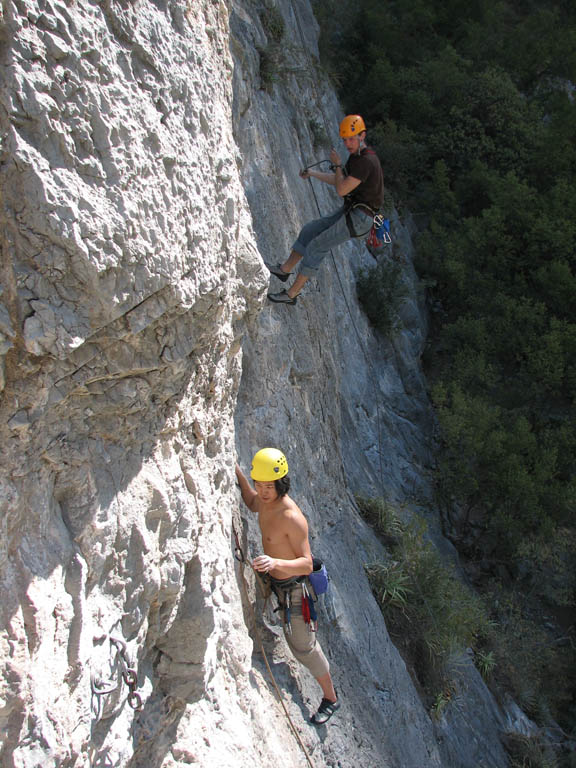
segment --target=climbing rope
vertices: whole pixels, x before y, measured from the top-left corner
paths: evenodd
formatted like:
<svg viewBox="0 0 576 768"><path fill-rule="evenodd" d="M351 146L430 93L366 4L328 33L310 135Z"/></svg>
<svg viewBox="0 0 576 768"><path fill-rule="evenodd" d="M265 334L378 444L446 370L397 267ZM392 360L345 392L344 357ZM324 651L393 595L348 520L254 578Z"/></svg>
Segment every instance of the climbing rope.
<svg viewBox="0 0 576 768"><path fill-rule="evenodd" d="M232 527L235 540L235 544L234 557L240 564L241 585L245 602L249 607L256 637L259 648L262 654L275 691L288 721L290 727L299 745L302 750L310 768L314 768L314 765L306 748L290 716L285 704L279 687L274 676L265 651L261 634L258 627L255 611L249 596L247 583L244 571L244 566L247 562L254 571L253 565L246 558L240 544L239 538L234 525ZM261 586L260 582L257 577L257 583Z"/></svg>
<svg viewBox="0 0 576 768"><path fill-rule="evenodd" d="M377 381L373 365L365 349L359 332L355 322L344 289L332 249L330 253L342 295L362 352L364 356L373 381L374 390L377 396ZM385 497L385 491L383 481L382 455L380 421L380 408L378 398L375 396L378 437L378 448L380 471L380 484L383 497ZM294 6L293 11L299 33L303 52L307 51L300 19ZM439 623L430 606L428 601L417 585L420 596L434 624L438 627ZM458 705L455 709L474 734L478 734L475 726ZM330 135L329 127L323 109L319 107L324 123L325 134ZM309 179L312 192L319 215L322 215L314 187ZM317 105L321 104L316 87L314 78L311 78L312 85ZM410 213L410 218L429 215L426 211ZM493 751L487 747L483 741L485 747L497 766L498 760ZM313 168L326 160L306 167ZM401 216L397 214L393 220L401 220ZM306 71L312 71L310 65Z"/></svg>
<svg viewBox="0 0 576 768"><path fill-rule="evenodd" d="M376 407L376 419L378 446L379 478L382 497L385 498L384 475L382 457L381 423L380 406L378 395L377 379L374 367L366 350L360 333L355 322L344 288L333 251L331 248L330 253L334 270L336 274L345 305L357 338L359 346L365 359L372 383L375 395L374 400ZM302 49L307 50L300 20L295 8L292 8L299 33ZM321 210L314 187L310 178L309 183L319 216L321 216ZM330 135L329 127L324 112L320 106L320 111L324 124L326 135ZM321 103L316 87L314 78L312 78L312 87L317 105ZM323 160L315 164L306 166L306 170L327 161Z"/></svg>
<svg viewBox="0 0 576 768"><path fill-rule="evenodd" d="M313 163L307 166L305 166L304 170L308 170L312 168L316 167L325 163L329 163L330 165L330 160L328 159L324 159L314 163Z"/></svg>

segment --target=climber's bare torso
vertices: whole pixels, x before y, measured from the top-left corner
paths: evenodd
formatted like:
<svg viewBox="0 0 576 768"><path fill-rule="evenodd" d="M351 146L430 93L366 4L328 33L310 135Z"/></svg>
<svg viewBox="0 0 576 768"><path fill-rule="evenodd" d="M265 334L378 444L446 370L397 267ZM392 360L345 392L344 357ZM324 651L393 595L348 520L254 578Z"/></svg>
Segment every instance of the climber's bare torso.
<svg viewBox="0 0 576 768"><path fill-rule="evenodd" d="M313 566L308 536L308 525L303 513L293 500L287 495L279 497L276 491L274 483L255 482L256 493L251 507L258 515L264 555L255 558L253 564L257 571L268 572L275 578L281 579L308 574Z"/></svg>

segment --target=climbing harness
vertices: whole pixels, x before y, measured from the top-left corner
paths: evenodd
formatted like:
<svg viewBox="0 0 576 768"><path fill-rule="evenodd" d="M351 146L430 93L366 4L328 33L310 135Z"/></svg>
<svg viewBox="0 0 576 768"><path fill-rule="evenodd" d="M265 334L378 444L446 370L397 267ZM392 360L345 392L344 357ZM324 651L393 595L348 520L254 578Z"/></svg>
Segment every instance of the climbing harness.
<svg viewBox="0 0 576 768"><path fill-rule="evenodd" d="M372 209L370 206L364 203L350 201L349 199L345 198L345 212L347 227L352 238L357 239L364 237L371 232L374 227L376 219L380 214ZM368 215L373 217L373 222L370 230L365 231L361 233L357 233L354 226L351 214L356 208Z"/></svg>
<svg viewBox="0 0 576 768"><path fill-rule="evenodd" d="M377 387L375 370L362 341L362 338L356 325L342 282L337 266L332 248L330 252L333 265L347 310L361 349L372 377L374 390L377 394ZM382 492L382 496L385 497L384 476L382 460L383 448L382 448L381 425L380 406L376 396L376 411L378 446L379 478ZM297 12L294 9L294 15L300 38L302 49L307 51L301 22ZM320 207L316 193L312 184L310 184L312 192L318 212L321 215ZM329 134L326 118L322 111L325 130ZM320 104L321 100L316 92L316 103ZM314 79L312 85L314 92L315 90Z"/></svg>
<svg viewBox="0 0 576 768"><path fill-rule="evenodd" d="M292 591L295 586L300 585L302 590L301 612L304 620L308 627L309 631L317 632L317 615L315 605L317 599L315 590L313 595L308 587L308 581L311 576L299 576L281 580L274 579L267 574L263 577L260 573L260 577L269 585L271 590L275 595L278 601L278 605L274 612L283 610L284 624L288 634L292 633L291 621L292 617Z"/></svg>
<svg viewBox="0 0 576 768"><path fill-rule="evenodd" d="M313 561L313 568L316 572L314 577L314 571L308 576L297 576L281 580L275 579L268 574L255 573L258 583L269 587L269 591L274 593L278 601L278 605L273 612L283 611L284 626L288 635L292 633L291 621L292 617L292 590L297 585L301 585L302 593L301 609L303 619L311 632L316 632L318 628L316 604L319 595L325 593L328 587L328 578L326 569L323 563L315 557ZM235 529L234 532L236 544L234 554L235 559L242 564L246 562ZM263 596L267 601L269 593ZM311 593L307 582L311 585L312 589Z"/></svg>
<svg viewBox="0 0 576 768"><path fill-rule="evenodd" d="M366 244L371 254L374 255L370 249L377 249L392 242L390 227L390 220L384 216L383 212L374 210L372 207L364 203L353 202L352 200L347 198L345 201L345 213L347 226L352 238L358 239L367 235L366 240ZM362 209L367 213L373 217L373 223L368 233L356 233L350 213L357 208ZM307 166L302 170L305 171L328 162L331 171L334 171L337 166L333 165L329 159L324 159ZM376 154L371 148L367 147L362 153Z"/></svg>
<svg viewBox="0 0 576 768"><path fill-rule="evenodd" d="M274 612L283 611L284 626L288 634L292 633L291 619L292 617L292 597L291 593L294 586L303 582L303 577L295 577L284 580L275 580L267 574L265 575L260 575L264 582L269 585L271 590L275 595L278 601L278 605Z"/></svg>
<svg viewBox="0 0 576 768"><path fill-rule="evenodd" d="M245 602L249 607L254 628L254 632L268 672L279 701L287 718L290 727L303 753L310 768L314 768L314 765L306 748L289 714L285 704L279 687L275 679L266 653L258 626L255 613L254 608L250 599L244 570L244 566L247 562L254 571L254 569L250 562L247 560L241 547L238 535L234 525L232 527L235 542L234 557L240 564L241 585Z"/></svg>
<svg viewBox="0 0 576 768"><path fill-rule="evenodd" d="M95 717L97 721L102 717L103 709L102 698L118 690L123 682L127 685L129 692L127 699L128 704L134 710L139 712L142 708L142 700L140 695L137 691L137 672L128 659L126 648L126 643L121 639L109 634L108 639L115 652L115 657L112 664L120 673L117 680L111 680L107 683L99 680L95 674L91 673L91 688L95 703Z"/></svg>

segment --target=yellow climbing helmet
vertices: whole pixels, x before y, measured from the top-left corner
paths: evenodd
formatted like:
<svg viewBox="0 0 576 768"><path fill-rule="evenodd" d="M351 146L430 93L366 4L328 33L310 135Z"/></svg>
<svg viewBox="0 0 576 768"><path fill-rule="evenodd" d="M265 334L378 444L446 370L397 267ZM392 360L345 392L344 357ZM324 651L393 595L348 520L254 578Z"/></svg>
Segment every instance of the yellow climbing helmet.
<svg viewBox="0 0 576 768"><path fill-rule="evenodd" d="M282 452L274 448L263 448L255 454L252 461L251 473L251 478L258 482L272 482L283 477L288 474L288 464L286 458Z"/></svg>
<svg viewBox="0 0 576 768"><path fill-rule="evenodd" d="M366 127L363 118L359 115L348 115L341 121L339 130L341 138L348 138L353 137L366 130Z"/></svg>

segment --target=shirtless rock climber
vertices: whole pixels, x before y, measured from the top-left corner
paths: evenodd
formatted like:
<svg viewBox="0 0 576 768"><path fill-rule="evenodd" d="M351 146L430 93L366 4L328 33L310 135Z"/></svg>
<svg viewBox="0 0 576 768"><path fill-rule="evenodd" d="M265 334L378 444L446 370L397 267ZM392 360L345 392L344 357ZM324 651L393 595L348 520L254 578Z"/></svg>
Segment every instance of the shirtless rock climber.
<svg viewBox="0 0 576 768"><path fill-rule="evenodd" d="M249 509L258 514L264 553L256 557L252 564L255 570L270 580L272 588L283 606L290 606L289 615L284 609L283 622L284 636L295 658L310 670L322 689L323 698L317 712L310 719L316 726L327 722L340 706L329 670L329 664L317 640L316 634L305 621L302 611L303 584L312 570L313 564L308 535L308 524L301 510L288 495L290 484L287 459L282 452L274 448L263 448L254 455L250 476L254 481L254 489L237 464L236 472L243 500Z"/></svg>

